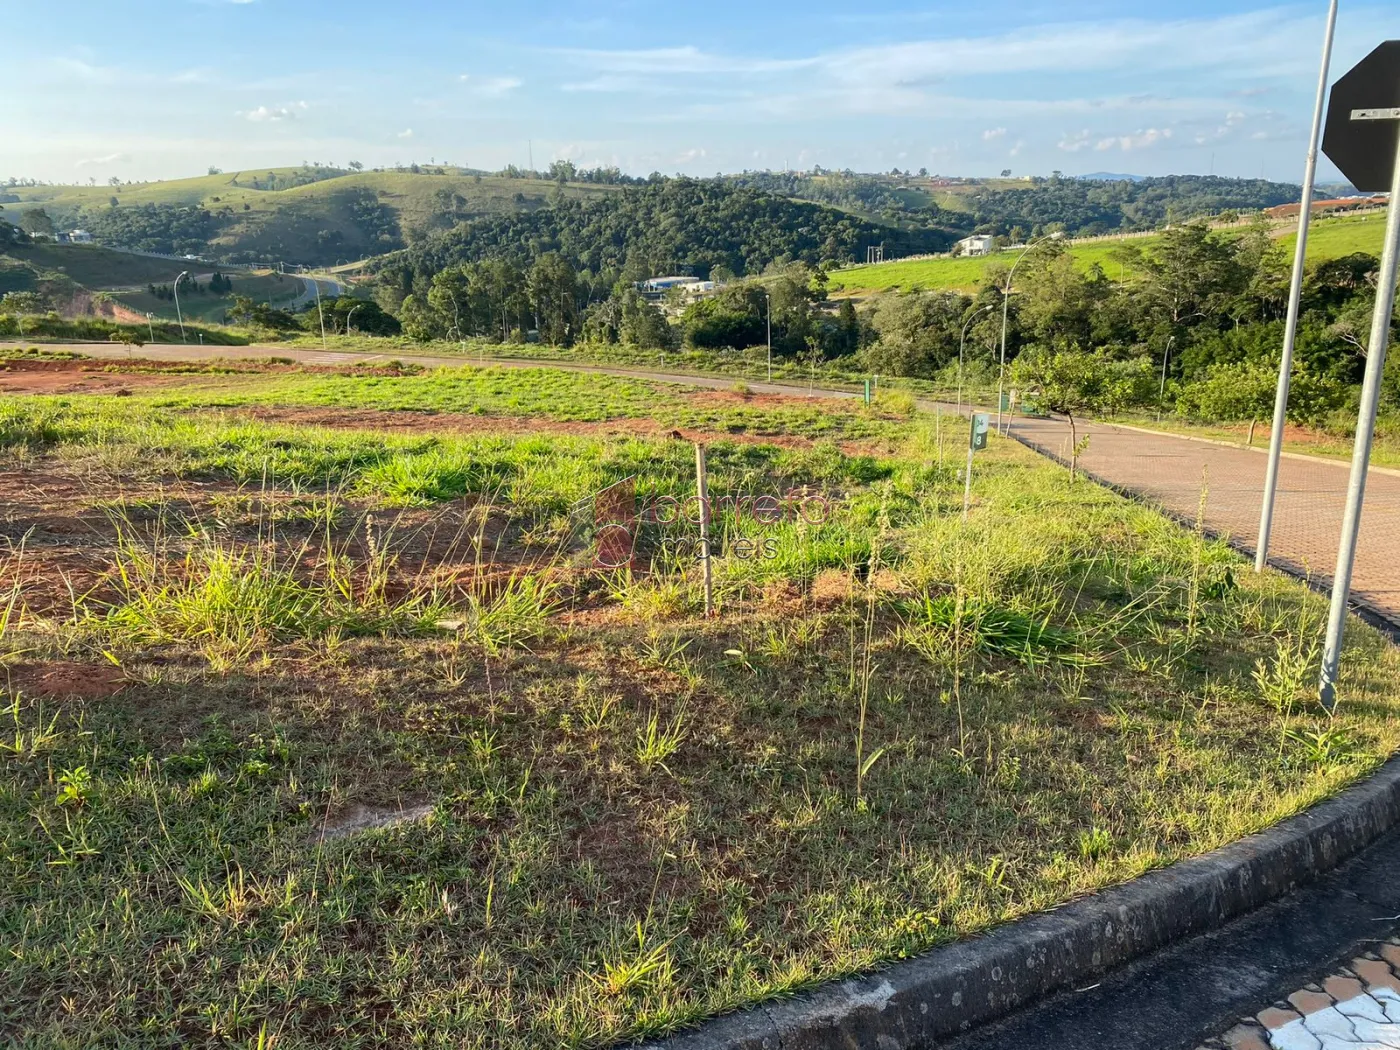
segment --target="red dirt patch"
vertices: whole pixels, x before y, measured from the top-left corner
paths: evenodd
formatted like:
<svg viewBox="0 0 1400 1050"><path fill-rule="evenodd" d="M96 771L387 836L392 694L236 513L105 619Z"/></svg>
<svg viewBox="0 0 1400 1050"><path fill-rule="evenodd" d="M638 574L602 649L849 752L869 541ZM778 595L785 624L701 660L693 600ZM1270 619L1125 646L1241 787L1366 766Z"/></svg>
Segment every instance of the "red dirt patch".
<svg viewBox="0 0 1400 1050"><path fill-rule="evenodd" d="M10 673L10 687L31 696L49 699L95 700L108 698L121 691L128 683L121 669L111 664L94 664L60 661L18 666Z"/></svg>
<svg viewBox="0 0 1400 1050"><path fill-rule="evenodd" d="M0 358L0 391L19 394L130 393L132 388L156 388L188 383L200 377L213 378L224 376L297 373L310 374L370 376L395 376L405 374L405 370L396 366L333 366L248 360L212 360L200 363L142 359L115 360L88 358L66 360L15 358Z"/></svg>
<svg viewBox="0 0 1400 1050"><path fill-rule="evenodd" d="M790 435L763 435L666 428L654 420L641 418L621 418L598 422L572 421L555 421L540 417L529 417L395 410L335 408L253 407L238 410L236 415L258 421L327 428L420 433L425 430L460 434L529 435L544 433L604 437L627 436L672 437L679 440L709 442L723 441L791 447L809 447L813 442L808 438Z"/></svg>

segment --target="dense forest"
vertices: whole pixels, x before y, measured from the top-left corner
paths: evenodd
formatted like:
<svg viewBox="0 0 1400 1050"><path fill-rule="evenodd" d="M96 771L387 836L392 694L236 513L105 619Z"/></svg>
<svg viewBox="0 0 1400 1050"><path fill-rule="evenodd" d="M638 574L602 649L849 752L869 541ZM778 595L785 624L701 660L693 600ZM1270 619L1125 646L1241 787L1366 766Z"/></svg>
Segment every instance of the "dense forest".
<svg viewBox="0 0 1400 1050"><path fill-rule="evenodd" d="M823 203L868 215L895 226L956 231L958 237L975 232L1008 235L1019 229L1028 237L1051 227L1081 236L1155 228L1169 221L1182 221L1232 210L1252 211L1298 201L1301 190L1296 186L1259 180L1201 176L1172 176L1127 180L1097 180L1062 177L1036 178L1010 188L983 186L943 191L958 199L941 207L934 197L938 191L927 179L903 174L868 175L846 172L755 172L723 177L731 184Z"/></svg>
<svg viewBox="0 0 1400 1050"><path fill-rule="evenodd" d="M1256 210L1298 201L1301 187L1258 180L1234 179L1211 176L1167 176L1138 180L1097 181L1063 178L1040 180L1023 188L979 192L968 197L971 227L977 231L1009 235L1016 226L1033 235L1054 223L1072 235L1089 236L1112 232L1151 229L1171 220L1178 222L1231 210Z"/></svg>
<svg viewBox="0 0 1400 1050"><path fill-rule="evenodd" d="M429 276L450 265L495 259L526 267L546 253L559 253L577 270L626 273L636 279L663 274L711 275L755 273L777 260L849 262L863 256L866 246L883 244L890 255L945 250L952 239L940 230L902 231L870 223L840 210L728 185L721 181L678 178L641 186L630 186L615 195L592 201L557 198L545 209L466 222L408 248L406 263L418 276Z"/></svg>

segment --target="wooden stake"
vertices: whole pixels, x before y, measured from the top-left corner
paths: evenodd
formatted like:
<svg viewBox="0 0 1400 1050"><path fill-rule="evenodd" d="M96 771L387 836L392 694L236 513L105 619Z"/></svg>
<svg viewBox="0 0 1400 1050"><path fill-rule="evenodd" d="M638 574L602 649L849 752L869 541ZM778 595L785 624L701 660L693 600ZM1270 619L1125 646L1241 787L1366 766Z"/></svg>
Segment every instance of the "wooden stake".
<svg viewBox="0 0 1400 1050"><path fill-rule="evenodd" d="M710 508L708 494L706 456L704 445L699 442L695 443L697 494L700 510L700 533L703 576L705 617L709 618L714 615L711 555L709 539Z"/></svg>

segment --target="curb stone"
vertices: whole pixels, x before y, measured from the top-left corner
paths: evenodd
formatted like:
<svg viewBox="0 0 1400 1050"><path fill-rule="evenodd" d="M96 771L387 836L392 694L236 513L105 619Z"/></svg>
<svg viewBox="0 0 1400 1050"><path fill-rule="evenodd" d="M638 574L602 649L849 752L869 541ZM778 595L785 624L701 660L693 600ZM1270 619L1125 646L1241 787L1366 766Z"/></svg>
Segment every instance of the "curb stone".
<svg viewBox="0 0 1400 1050"><path fill-rule="evenodd" d="M1209 931L1326 873L1400 822L1400 758L1392 758L1368 779L1271 828L1197 858L1183 861L1045 913L1012 923L990 933L943 947L870 975L827 984L792 999L771 1002L703 1024L700 1028L643 1044L643 1050L909 1050L959 1034L1069 986L1083 982L1166 945Z"/></svg>

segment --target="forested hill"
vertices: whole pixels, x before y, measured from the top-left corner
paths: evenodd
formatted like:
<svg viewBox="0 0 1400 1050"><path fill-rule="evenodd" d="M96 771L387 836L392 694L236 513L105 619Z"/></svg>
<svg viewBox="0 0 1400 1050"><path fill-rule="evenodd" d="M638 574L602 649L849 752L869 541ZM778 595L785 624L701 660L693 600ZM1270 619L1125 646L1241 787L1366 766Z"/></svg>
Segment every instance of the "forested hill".
<svg viewBox="0 0 1400 1050"><path fill-rule="evenodd" d="M1145 178L1139 181L1099 181L1059 178L1040 180L1025 187L973 193L966 200L972 227L983 233L1010 234L1017 225L1029 233L1052 223L1060 223L1069 234L1082 236L1153 228L1163 223L1216 214L1228 210L1255 210L1298 201L1302 190L1294 185L1258 180L1189 175ZM950 221L953 217L945 211L942 217Z"/></svg>
<svg viewBox="0 0 1400 1050"><path fill-rule="evenodd" d="M826 260L851 261L864 258L866 246L883 245L888 256L947 250L954 237L943 229L902 230L872 223L837 209L708 180L679 178L625 189L606 198L590 201L556 199L548 209L478 219L429 237L400 254L417 273L431 274L455 263L500 259L525 267L545 252L560 252L578 271L616 272L634 279L669 273L709 276L718 267L737 275L758 273L771 262L787 259L816 264Z"/></svg>
<svg viewBox="0 0 1400 1050"><path fill-rule="evenodd" d="M750 172L722 177L732 185L831 205L886 224L904 228L943 228L963 235L982 232L1010 236L1017 227L1026 236L1035 235L1051 224L1060 224L1069 234L1085 236L1153 228L1165 223L1212 215L1227 210L1255 210L1298 201L1301 187L1262 180L1201 176L1172 176L1135 179L1082 179L1064 176L962 180L904 173L866 174L817 170L813 172Z"/></svg>

